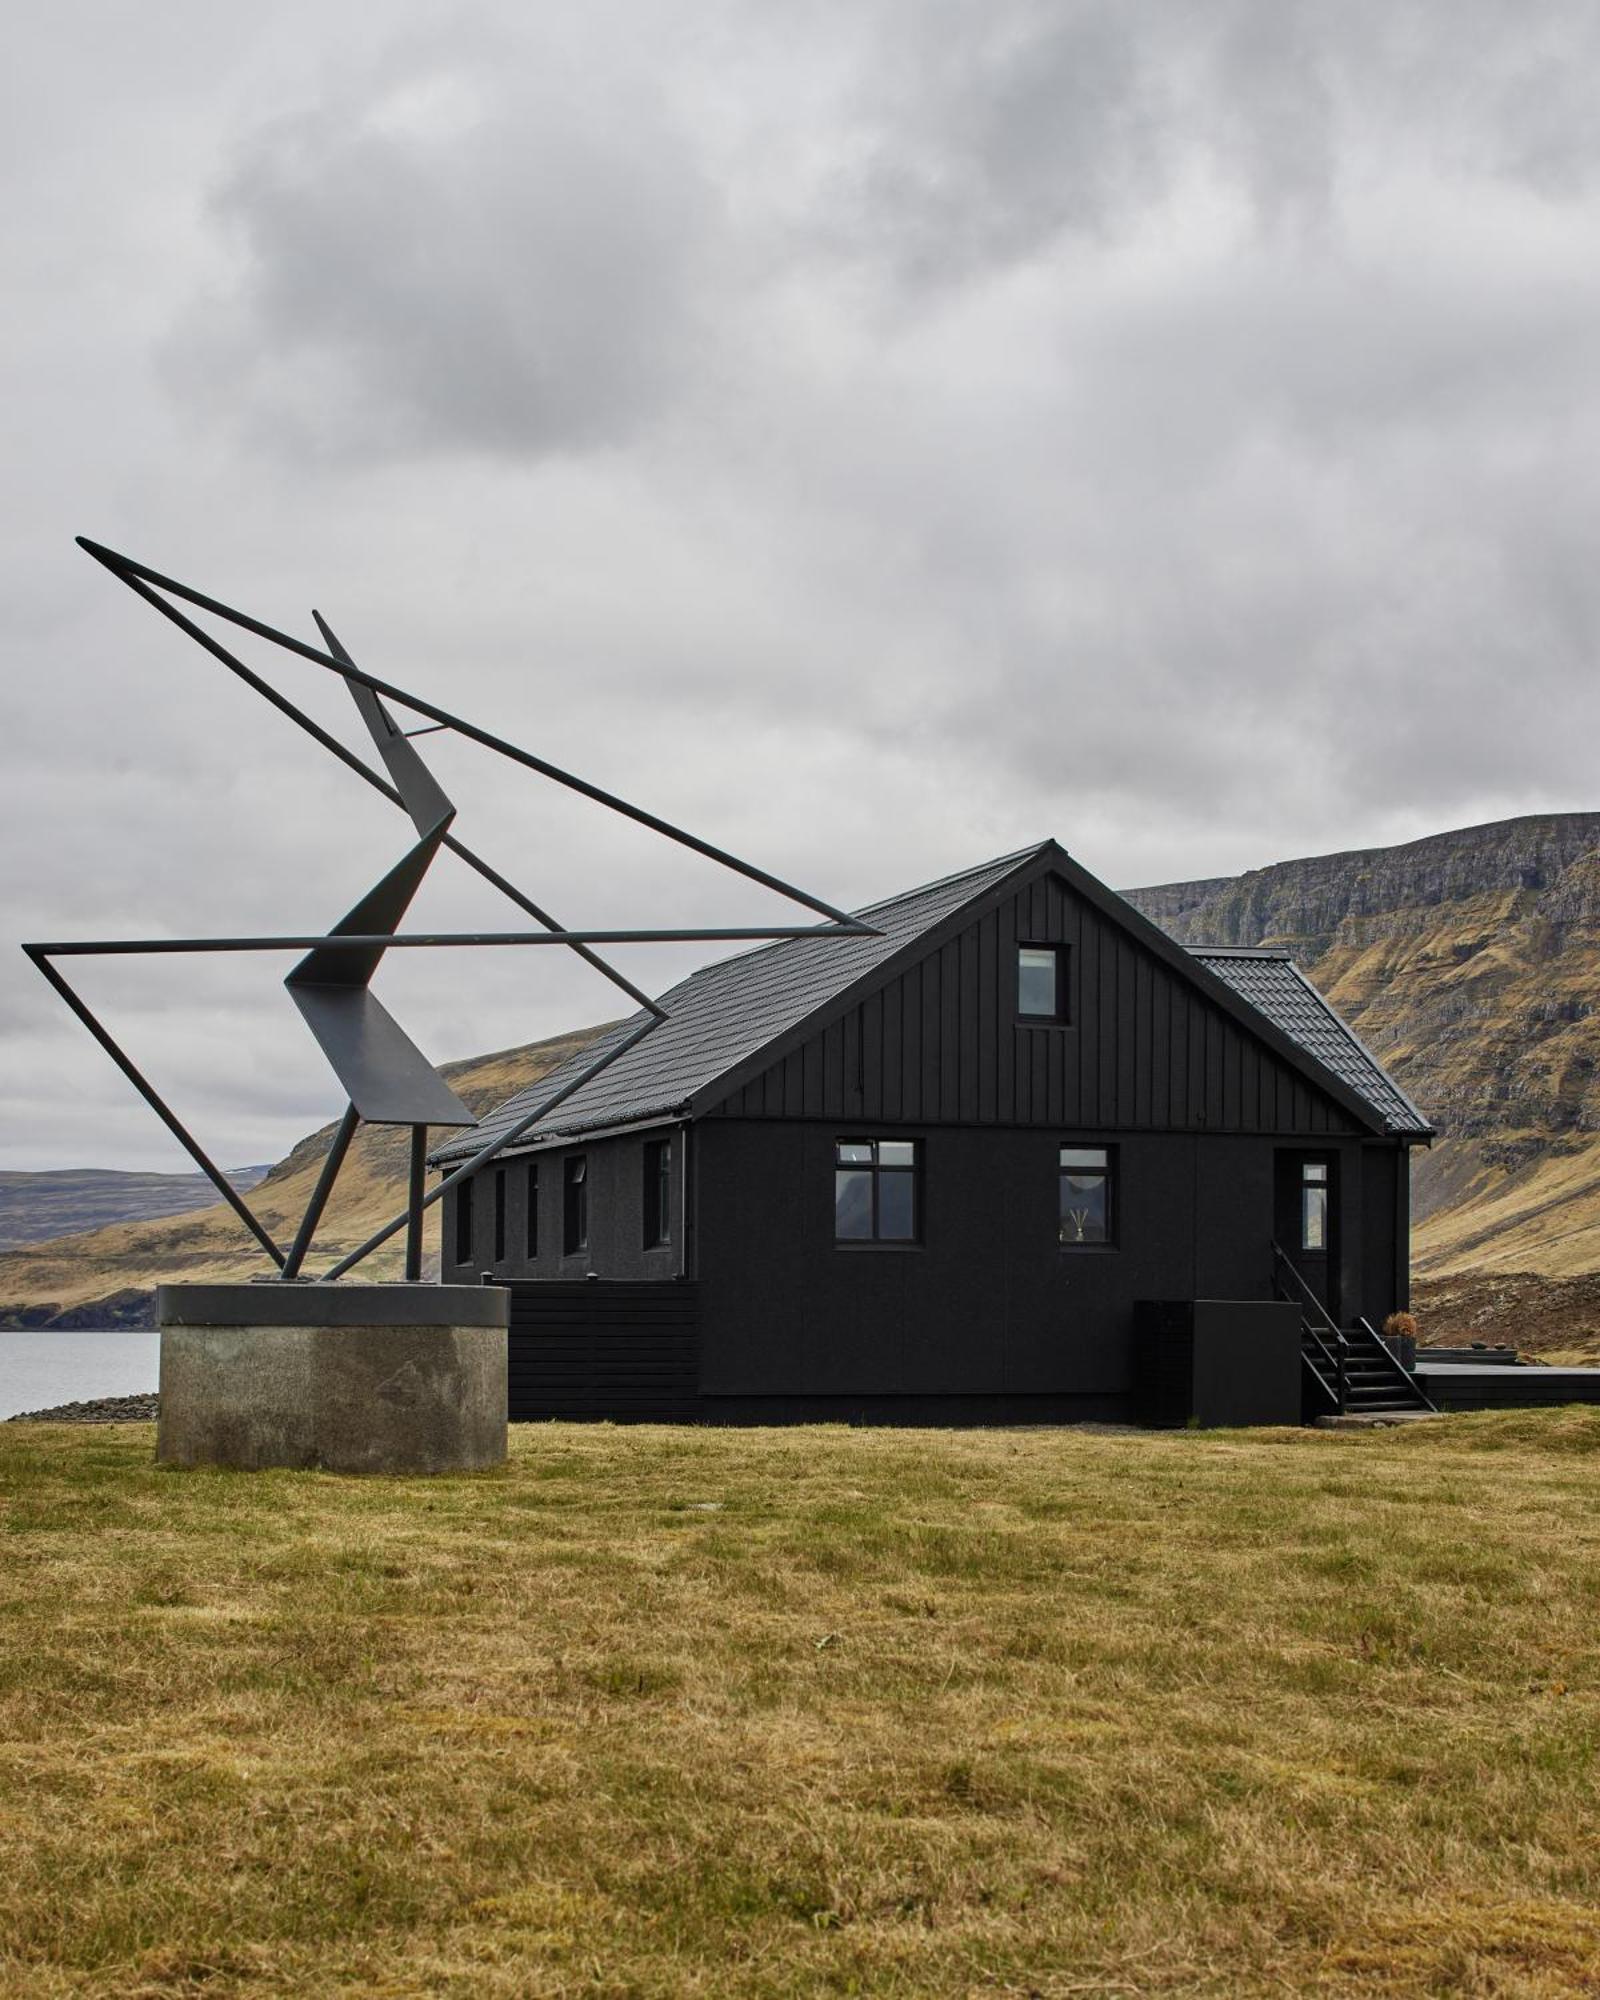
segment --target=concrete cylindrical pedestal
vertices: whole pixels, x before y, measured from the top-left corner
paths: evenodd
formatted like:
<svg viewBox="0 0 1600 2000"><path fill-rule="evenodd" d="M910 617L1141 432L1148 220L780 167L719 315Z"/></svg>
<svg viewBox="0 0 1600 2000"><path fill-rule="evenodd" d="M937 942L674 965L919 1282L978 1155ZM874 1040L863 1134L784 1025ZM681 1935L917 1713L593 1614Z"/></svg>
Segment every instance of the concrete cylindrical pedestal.
<svg viewBox="0 0 1600 2000"><path fill-rule="evenodd" d="M336 1283L332 1284L169 1285L158 1288L157 1311L161 1332L158 1461L179 1465L319 1467L333 1471L411 1474L475 1470L505 1462L507 1445L507 1291L496 1287Z"/></svg>

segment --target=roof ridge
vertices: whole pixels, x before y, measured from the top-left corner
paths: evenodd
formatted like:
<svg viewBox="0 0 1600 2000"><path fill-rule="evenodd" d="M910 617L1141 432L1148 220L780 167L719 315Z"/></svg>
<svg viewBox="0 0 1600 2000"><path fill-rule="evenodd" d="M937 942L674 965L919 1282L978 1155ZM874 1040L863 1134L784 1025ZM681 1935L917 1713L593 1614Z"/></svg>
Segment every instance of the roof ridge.
<svg viewBox="0 0 1600 2000"><path fill-rule="evenodd" d="M1246 958L1293 963L1293 953L1286 947L1260 946L1255 947L1231 945L1187 944L1183 947L1191 956Z"/></svg>

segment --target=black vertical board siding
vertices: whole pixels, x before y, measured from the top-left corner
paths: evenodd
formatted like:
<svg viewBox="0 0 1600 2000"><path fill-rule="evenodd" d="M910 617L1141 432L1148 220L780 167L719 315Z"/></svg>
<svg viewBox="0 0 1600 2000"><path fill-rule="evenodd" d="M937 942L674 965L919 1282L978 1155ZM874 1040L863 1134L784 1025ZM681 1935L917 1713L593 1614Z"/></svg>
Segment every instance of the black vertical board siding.
<svg viewBox="0 0 1600 2000"><path fill-rule="evenodd" d="M1154 1045L1152 1037L1151 960L1140 950L1135 959L1135 1044L1138 1054L1134 1080L1134 1099L1132 1107L1132 1122L1144 1128L1151 1124L1154 1062Z"/></svg>
<svg viewBox="0 0 1600 2000"><path fill-rule="evenodd" d="M1242 1123L1241 1084L1241 1038L1229 1023L1223 1030L1223 1099L1222 1114L1225 1127L1231 1131L1240 1130Z"/></svg>
<svg viewBox="0 0 1600 2000"><path fill-rule="evenodd" d="M978 1101L977 1116L981 1122L994 1122L997 1116L996 1084L998 1064L997 1004L998 978L997 924L992 911L981 919L978 926L978 1004L977 1027Z"/></svg>
<svg viewBox="0 0 1600 2000"><path fill-rule="evenodd" d="M898 1122L905 1116L901 1050L905 980L892 983L882 996L881 1021L882 1114L887 1122Z"/></svg>
<svg viewBox="0 0 1600 2000"><path fill-rule="evenodd" d="M958 944L953 939L938 953L938 1113L946 1124L954 1124L962 1112L962 1031L959 1024L962 1007L962 958Z"/></svg>
<svg viewBox="0 0 1600 2000"><path fill-rule="evenodd" d="M1118 1006L1118 938L1097 918L1096 922L1099 974L1099 1124L1113 1126L1119 1123L1117 1091L1120 1020Z"/></svg>
<svg viewBox="0 0 1600 2000"><path fill-rule="evenodd" d="M1099 1105L1098 1084L1098 965L1096 953L1096 929L1092 915L1085 913L1081 922L1074 977L1074 1008L1078 1029L1071 1057L1075 1079L1076 1123L1088 1128L1097 1122Z"/></svg>
<svg viewBox="0 0 1600 2000"><path fill-rule="evenodd" d="M1190 997L1190 1108L1189 1123L1197 1128L1205 1127L1211 1115L1211 1107L1208 1100L1212 1058L1213 1018L1211 1011L1196 997Z"/></svg>
<svg viewBox="0 0 1600 2000"><path fill-rule="evenodd" d="M1148 1062L1148 1053L1139 1043L1137 1029L1137 974L1136 949L1129 939L1117 938L1117 1008L1118 1028L1116 1124L1124 1126L1136 1123L1137 1074L1140 1065Z"/></svg>
<svg viewBox="0 0 1600 2000"><path fill-rule="evenodd" d="M844 1101L843 1034L842 1022L832 1022L822 1034L824 1075L823 1108L827 1115L839 1116Z"/></svg>
<svg viewBox="0 0 1600 2000"><path fill-rule="evenodd" d="M898 984L896 1012L899 1030L901 1115L908 1120L919 1121L922 1115L921 1077L922 1073L921 1039L922 1019L922 967L911 967Z"/></svg>
<svg viewBox="0 0 1600 2000"><path fill-rule="evenodd" d="M805 1115L809 1117L824 1116L826 1109L825 1084L825 1065L822 1044L822 1037L809 1038L800 1051L803 1080L803 1096Z"/></svg>
<svg viewBox="0 0 1600 2000"><path fill-rule="evenodd" d="M944 953L935 952L922 961L922 1103L918 1108L918 1117L933 1120L944 1117L944 1048L940 1034L940 969L944 964Z"/></svg>
<svg viewBox="0 0 1600 2000"><path fill-rule="evenodd" d="M1188 995L1180 990L1174 990L1170 997L1169 1041L1170 1051L1167 1109L1168 1123L1180 1127L1188 1124L1187 1086L1189 1063L1189 1042Z"/></svg>
<svg viewBox="0 0 1600 2000"><path fill-rule="evenodd" d="M863 1112L863 1056L862 1009L858 1007L845 1014L841 1023L841 1100L845 1115L858 1118Z"/></svg>
<svg viewBox="0 0 1600 2000"><path fill-rule="evenodd" d="M964 1122L976 1122L979 1114L978 1066L979 1062L978 940L975 929L970 928L961 934L959 941L960 967L959 1016L960 1041L959 1116Z"/></svg>
<svg viewBox="0 0 1600 2000"><path fill-rule="evenodd" d="M1168 1122L1170 1115L1170 1084L1172 1049L1172 1032L1169 982L1158 978L1152 980L1150 1035L1148 1045L1150 1069L1150 1120L1153 1125L1160 1126Z"/></svg>
<svg viewBox="0 0 1600 2000"><path fill-rule="evenodd" d="M1017 1000L1017 909L1016 898L1002 904L994 918L995 954L994 1004L995 1096L995 1118L1001 1122L1028 1121L1031 1109L1018 1108L1016 1076L1018 1067Z"/></svg>
<svg viewBox="0 0 1600 2000"><path fill-rule="evenodd" d="M974 921L764 1070L717 1108L726 1115L789 1120L824 1117L850 1124L1056 1126L1075 1132L1167 1129L1340 1135L1354 1126L1341 1108L1144 947L1052 881L1028 885L1014 900ZM1069 1025L1023 1025L1015 1011L1015 946L1027 940L1065 944L1069 953Z"/></svg>

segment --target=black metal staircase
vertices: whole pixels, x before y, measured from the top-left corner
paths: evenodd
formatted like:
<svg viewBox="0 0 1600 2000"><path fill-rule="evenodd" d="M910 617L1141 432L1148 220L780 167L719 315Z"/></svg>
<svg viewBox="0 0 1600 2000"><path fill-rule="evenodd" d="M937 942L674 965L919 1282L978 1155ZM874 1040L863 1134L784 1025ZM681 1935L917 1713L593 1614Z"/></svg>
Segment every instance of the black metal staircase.
<svg viewBox="0 0 1600 2000"><path fill-rule="evenodd" d="M1340 1328L1277 1242L1272 1243L1275 1293L1301 1309L1303 1413L1308 1420L1323 1415L1399 1415L1435 1412L1436 1406L1364 1317L1348 1328Z"/></svg>

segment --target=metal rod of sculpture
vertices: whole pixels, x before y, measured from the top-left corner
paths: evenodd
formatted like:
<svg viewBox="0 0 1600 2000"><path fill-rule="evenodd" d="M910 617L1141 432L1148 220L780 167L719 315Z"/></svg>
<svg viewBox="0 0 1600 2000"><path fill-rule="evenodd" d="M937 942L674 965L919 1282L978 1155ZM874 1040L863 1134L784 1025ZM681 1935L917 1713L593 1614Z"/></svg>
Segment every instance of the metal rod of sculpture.
<svg viewBox="0 0 1600 2000"><path fill-rule="evenodd" d="M872 937L874 928L785 881L427 701L360 670L319 612L312 612L324 646L310 645L81 536L79 546L338 759L408 814L417 837L400 859L328 933L215 938L53 941L23 944L22 949L230 1205L287 1282L299 1279L351 1143L361 1123L404 1125L410 1131L406 1208L322 1274L323 1283L336 1280L404 1228L406 1280L422 1277L424 1212L450 1189L473 1176L667 1019L666 1010L601 956L598 944ZM292 950L305 952L284 983L349 1100L287 1252L281 1249L260 1219L52 961L66 957ZM825 920L803 926L600 929L568 929L451 832L457 810L412 744L414 735L453 731L797 903ZM425 1186L429 1128L471 1128L478 1122L370 989L391 948L547 946L568 948L636 1002L643 1018L430 1189ZM380 774L169 601L172 596L328 670L342 678L389 775ZM537 932L402 933L398 928L440 848L452 852L542 926ZM387 702L429 718L425 728L401 730Z"/></svg>

